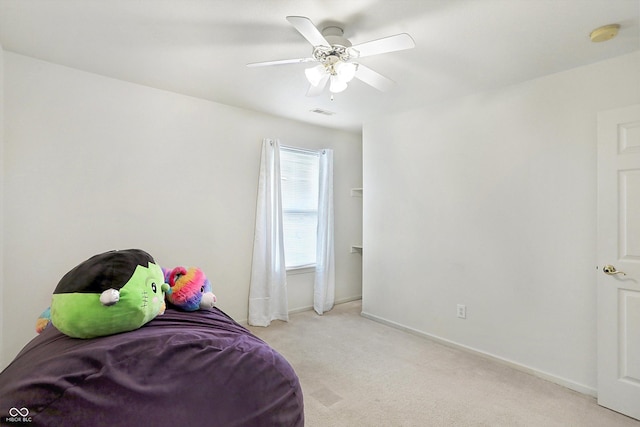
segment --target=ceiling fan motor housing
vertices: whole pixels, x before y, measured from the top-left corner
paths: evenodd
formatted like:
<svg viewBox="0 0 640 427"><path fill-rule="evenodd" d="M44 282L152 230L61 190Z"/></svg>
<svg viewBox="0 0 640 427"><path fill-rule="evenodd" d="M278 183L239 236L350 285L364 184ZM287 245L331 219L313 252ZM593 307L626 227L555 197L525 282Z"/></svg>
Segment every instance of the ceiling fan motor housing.
<svg viewBox="0 0 640 427"><path fill-rule="evenodd" d="M354 51L349 48L353 45L349 40L343 37L343 31L340 27L334 26L330 26L323 29L322 34L325 39L331 46L315 46L313 52L313 56L315 59L326 67L330 67L340 61L345 62L354 57Z"/></svg>
<svg viewBox="0 0 640 427"><path fill-rule="evenodd" d="M342 28L335 26L329 26L322 29L322 34L327 41L333 46L340 46L346 48L351 47L352 43L347 39L343 37L344 31Z"/></svg>

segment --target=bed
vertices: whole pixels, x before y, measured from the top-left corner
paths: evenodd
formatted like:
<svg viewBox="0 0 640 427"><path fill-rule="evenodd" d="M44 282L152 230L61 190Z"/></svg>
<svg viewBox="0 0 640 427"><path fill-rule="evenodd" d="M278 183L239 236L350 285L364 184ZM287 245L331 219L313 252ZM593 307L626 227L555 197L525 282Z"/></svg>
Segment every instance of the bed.
<svg viewBox="0 0 640 427"><path fill-rule="evenodd" d="M49 323L43 332L28 343L0 375L0 424L39 426L158 426L300 426L304 425L303 396L297 375L285 358L217 308L192 312L169 309L137 330L91 339L68 338Z"/></svg>

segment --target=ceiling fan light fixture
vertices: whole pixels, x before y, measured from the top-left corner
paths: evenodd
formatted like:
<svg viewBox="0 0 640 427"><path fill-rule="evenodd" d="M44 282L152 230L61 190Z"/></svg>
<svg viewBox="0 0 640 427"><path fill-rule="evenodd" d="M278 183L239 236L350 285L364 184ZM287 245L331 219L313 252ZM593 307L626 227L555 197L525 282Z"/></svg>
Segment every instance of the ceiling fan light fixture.
<svg viewBox="0 0 640 427"><path fill-rule="evenodd" d="M341 62L337 62L334 67L336 73L340 80L344 82L350 82L355 76L357 69L357 64L353 63Z"/></svg>
<svg viewBox="0 0 640 427"><path fill-rule="evenodd" d="M331 93L339 93L343 91L347 88L347 82L343 81L339 76L335 75L331 75L330 80L330 85L329 89Z"/></svg>
<svg viewBox="0 0 640 427"><path fill-rule="evenodd" d="M307 79L312 86L318 86L323 79L327 72L323 64L318 65L305 69L305 75Z"/></svg>

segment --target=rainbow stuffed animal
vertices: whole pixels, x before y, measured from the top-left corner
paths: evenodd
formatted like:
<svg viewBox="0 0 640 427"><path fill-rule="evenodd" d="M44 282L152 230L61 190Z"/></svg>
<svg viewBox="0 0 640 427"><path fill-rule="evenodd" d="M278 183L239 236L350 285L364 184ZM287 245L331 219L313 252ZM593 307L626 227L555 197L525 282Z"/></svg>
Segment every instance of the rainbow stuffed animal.
<svg viewBox="0 0 640 427"><path fill-rule="evenodd" d="M176 267L171 270L164 270L165 276L165 282L170 285L170 290L166 294L166 298L169 303L174 306L185 311L194 311L200 309L207 309L212 308L217 300L216 296L212 292L212 287L210 282L204 274L199 268L193 267L188 268L182 267Z"/></svg>
<svg viewBox="0 0 640 427"><path fill-rule="evenodd" d="M36 322L36 331L39 335L42 332L51 321L51 317L50 308L49 306L48 308L44 310L40 316L38 318Z"/></svg>

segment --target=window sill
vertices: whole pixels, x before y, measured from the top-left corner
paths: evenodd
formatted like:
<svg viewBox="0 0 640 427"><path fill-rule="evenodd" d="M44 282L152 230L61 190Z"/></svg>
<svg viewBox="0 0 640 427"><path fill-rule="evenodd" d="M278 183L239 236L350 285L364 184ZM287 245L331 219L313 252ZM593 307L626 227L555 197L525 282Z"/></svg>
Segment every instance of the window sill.
<svg viewBox="0 0 640 427"><path fill-rule="evenodd" d="M314 273L316 269L314 264L310 266L306 266L294 267L287 268L286 273L287 271L287 275L301 274Z"/></svg>

